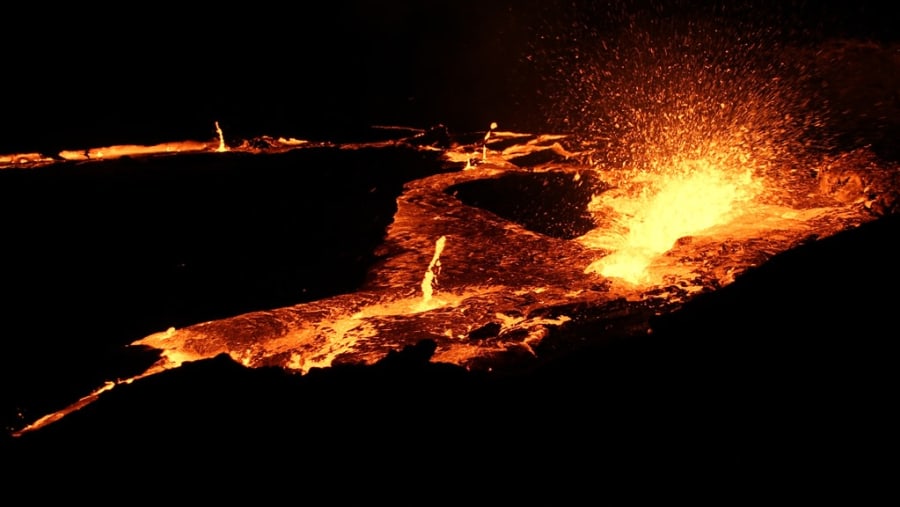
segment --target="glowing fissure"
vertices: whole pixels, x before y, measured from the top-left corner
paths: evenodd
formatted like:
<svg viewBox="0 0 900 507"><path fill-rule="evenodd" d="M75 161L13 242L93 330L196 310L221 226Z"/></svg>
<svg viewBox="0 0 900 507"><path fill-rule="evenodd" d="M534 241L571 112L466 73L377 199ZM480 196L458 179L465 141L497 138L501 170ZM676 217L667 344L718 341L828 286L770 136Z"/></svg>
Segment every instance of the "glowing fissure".
<svg viewBox="0 0 900 507"><path fill-rule="evenodd" d="M526 335L521 344L524 347L533 355L538 356L532 347L540 342L546 337L549 332L547 326L561 326L572 320L569 316L562 315L555 319L537 317L529 318L518 316L509 316L499 312L494 315L501 322L502 332L509 332L515 330L524 330Z"/></svg>
<svg viewBox="0 0 900 507"><path fill-rule="evenodd" d="M11 167L35 167L53 164L60 160L73 161L110 160L125 157L160 155L167 155L194 152L217 152L222 153L232 151L225 143L223 131L217 121L215 127L217 134L217 142L187 141L168 142L151 145L126 144L91 148L80 150L62 150L53 157L47 156L40 153L21 153L0 155L0 169ZM306 141L289 138L278 138L274 143L286 147L295 147L308 143ZM243 151L254 151L249 148Z"/></svg>

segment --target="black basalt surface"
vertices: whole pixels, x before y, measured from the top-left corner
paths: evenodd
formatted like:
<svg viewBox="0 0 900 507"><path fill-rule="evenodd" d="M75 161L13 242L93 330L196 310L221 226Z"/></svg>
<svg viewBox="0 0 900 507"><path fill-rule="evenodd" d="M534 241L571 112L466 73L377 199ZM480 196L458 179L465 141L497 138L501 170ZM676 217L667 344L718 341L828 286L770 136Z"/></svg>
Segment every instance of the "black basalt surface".
<svg viewBox="0 0 900 507"><path fill-rule="evenodd" d="M602 183L586 171L576 179L571 172L544 172L509 172L494 178L488 178L462 183L449 187L445 191L468 205L484 209L534 232L562 239L573 239L597 227L587 207L593 194L605 190Z"/></svg>
<svg viewBox="0 0 900 507"><path fill-rule="evenodd" d="M213 153L133 158L85 163L63 163L41 168L0 171L0 226L4 247L0 253L3 287L0 317L3 427L15 427L45 412L59 409L108 380L133 375L156 358L136 351L121 352L122 346L152 333L252 311L279 307L353 291L362 283L396 210L396 201L406 181L449 169L435 155L402 148L360 149L312 148L279 154ZM123 373L123 361L135 370Z"/></svg>

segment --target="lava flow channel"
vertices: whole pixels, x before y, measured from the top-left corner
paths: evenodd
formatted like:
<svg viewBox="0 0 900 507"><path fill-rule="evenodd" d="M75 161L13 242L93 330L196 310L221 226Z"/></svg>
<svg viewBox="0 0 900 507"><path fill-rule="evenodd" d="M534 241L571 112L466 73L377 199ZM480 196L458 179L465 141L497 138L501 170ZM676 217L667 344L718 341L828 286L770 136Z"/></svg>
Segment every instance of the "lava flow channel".
<svg viewBox="0 0 900 507"><path fill-rule="evenodd" d="M814 237L823 238L873 219L859 199L838 199L820 177L828 171L806 171L810 178L783 179L781 187L742 171L727 175L707 161L689 161L667 176L655 179L585 163L584 155L561 147L566 136L541 136L492 130L481 144L459 144L443 151L446 159L461 169L414 180L406 185L380 253L383 260L372 269L370 280L359 291L306 303L164 330L131 343L160 351L160 360L139 375L110 381L68 407L37 420L15 434L36 430L91 402L110 389L194 361L226 354L247 367L275 366L299 373L339 364L372 364L398 349L429 338L437 345L432 360L486 371L523 357L539 357L540 344L560 328L606 319L613 312L632 315L619 333L648 330L649 315L672 311L699 293L728 285L745 270ZM462 200L457 190L463 185L494 184L512 176L547 183L551 177L571 184L571 191L591 194L588 210L596 227L575 237L558 237L529 229L521 223ZM436 146L390 143L403 149L434 150ZM524 164L534 154L549 154L542 163ZM648 235L658 238L656 244L639 243ZM800 199L782 199L783 195L804 196ZM540 203L522 202L526 208Z"/></svg>

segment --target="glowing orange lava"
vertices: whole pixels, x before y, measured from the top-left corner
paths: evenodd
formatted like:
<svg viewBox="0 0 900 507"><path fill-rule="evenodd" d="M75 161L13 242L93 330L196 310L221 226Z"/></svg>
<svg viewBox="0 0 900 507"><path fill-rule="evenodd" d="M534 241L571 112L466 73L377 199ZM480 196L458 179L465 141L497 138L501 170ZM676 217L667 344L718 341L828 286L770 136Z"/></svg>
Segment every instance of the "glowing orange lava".
<svg viewBox="0 0 900 507"><path fill-rule="evenodd" d="M191 140L170 142L148 145L129 144L90 148L82 150L61 150L54 158L40 153L20 153L0 155L0 169L18 167L37 167L53 164L62 160L69 161L110 160L125 157L163 155L198 152L227 152L232 150L225 144L224 134L218 122L214 122L217 135L217 141L195 141ZM273 143L273 147L282 146L296 146L306 142L301 140L291 139L280 139Z"/></svg>
<svg viewBox="0 0 900 507"><path fill-rule="evenodd" d="M216 121L215 124L216 131L218 135L219 140L219 144L215 151L220 152L226 152L230 150L225 143L224 138L224 134L220 126L218 121Z"/></svg>
<svg viewBox="0 0 900 507"><path fill-rule="evenodd" d="M686 155L662 156L656 150L642 163L626 169L583 163L584 153L571 152L559 145L563 135L534 135L496 131L493 124L483 140L446 149L442 159L457 164L460 171L439 173L407 183L386 239L398 251L380 265L371 282L355 293L161 331L131 343L160 351L160 360L139 375L106 383L76 402L13 433L17 436L39 429L90 403L112 388L191 362L226 354L246 367L276 366L301 373L343 362L373 364L397 348L426 336L438 343L431 360L469 367L475 361L517 349L532 354L551 331L575 320L568 312L576 308L604 311L605 305L624 301L658 305L660 312L673 309L697 292L731 283L742 271L812 236L825 237L871 218L855 199L833 200L814 177L810 181L766 179L767 157L745 154L740 143L715 145ZM604 183L589 205L598 227L571 241L535 233L481 209L466 205L446 190L459 183L492 179L507 173L563 172L575 186L585 183L581 175L593 169ZM272 154L312 146L304 141L265 138L232 149ZM776 189L814 197L801 206L765 201ZM510 161L540 152L567 160L523 168ZM627 281L621 285L597 284L596 279ZM434 147L404 144L403 149L430 150ZM435 296L436 276L441 275L441 297ZM730 254L722 254L725 244L737 244ZM365 145L396 147L397 141ZM361 143L331 149L360 149ZM217 151L208 143L199 143L207 151ZM422 276L425 254L431 257ZM448 238L463 238L447 247Z"/></svg>
<svg viewBox="0 0 900 507"><path fill-rule="evenodd" d="M630 184L643 183L640 187L629 192L614 191L596 195L589 207L594 211L612 212L616 225L608 229L598 229L582 237L582 241L587 247L608 249L613 252L592 263L585 269L585 273L595 273L624 280L633 284L646 284L650 282L647 268L654 258L670 249L679 238L695 234L715 225L726 222L740 212L742 207L761 192L762 185L750 169L737 167L723 167L713 159L704 158L695 160L681 160L649 181L632 180Z"/></svg>
<svg viewBox="0 0 900 507"><path fill-rule="evenodd" d="M445 246L446 240L446 236L442 236L436 241L434 254L421 283L421 288L423 296L420 305L421 310L425 310L440 306L440 301L433 301L433 288L437 281L435 276L440 270L440 256Z"/></svg>

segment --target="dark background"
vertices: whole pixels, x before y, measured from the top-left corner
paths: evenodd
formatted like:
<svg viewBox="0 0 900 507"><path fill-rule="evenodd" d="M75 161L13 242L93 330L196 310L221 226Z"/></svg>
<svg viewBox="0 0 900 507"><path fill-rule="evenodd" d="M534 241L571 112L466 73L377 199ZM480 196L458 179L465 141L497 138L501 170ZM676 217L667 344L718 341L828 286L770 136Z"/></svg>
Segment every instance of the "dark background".
<svg viewBox="0 0 900 507"><path fill-rule="evenodd" d="M425 128L441 123L456 131L482 130L495 120L504 128L528 130L545 128L556 98L563 94L552 74L579 72L564 55L568 47L580 44L591 51L586 31L598 37L620 30L641 29L630 25L634 17L691 20L714 16L726 23L754 23L756 27L775 27L782 36L811 40L834 35L890 39L897 33L889 7L871 1L689 2L684 0L599 2L554 0L434 1L321 1L290 6L262 3L239 8L211 3L204 6L156 3L95 7L79 5L5 7L0 38L0 61L4 65L3 92L0 96L0 153L83 148L99 145L213 138L216 120L233 139L261 134L321 138L338 137L375 124L400 124Z"/></svg>
<svg viewBox="0 0 900 507"><path fill-rule="evenodd" d="M206 10L152 4L104 9L67 6L21 18L2 34L2 59L7 68L2 105L3 140L0 151L26 150L59 144L77 149L93 142L115 143L213 137L215 120L231 135L297 135L324 138L366 125L403 123L426 127L441 121L459 129L483 128L521 104L508 88L521 78L510 74L523 50L523 31L534 18L532 2L401 2L321 2L292 6L266 5L237 9L210 4Z"/></svg>

